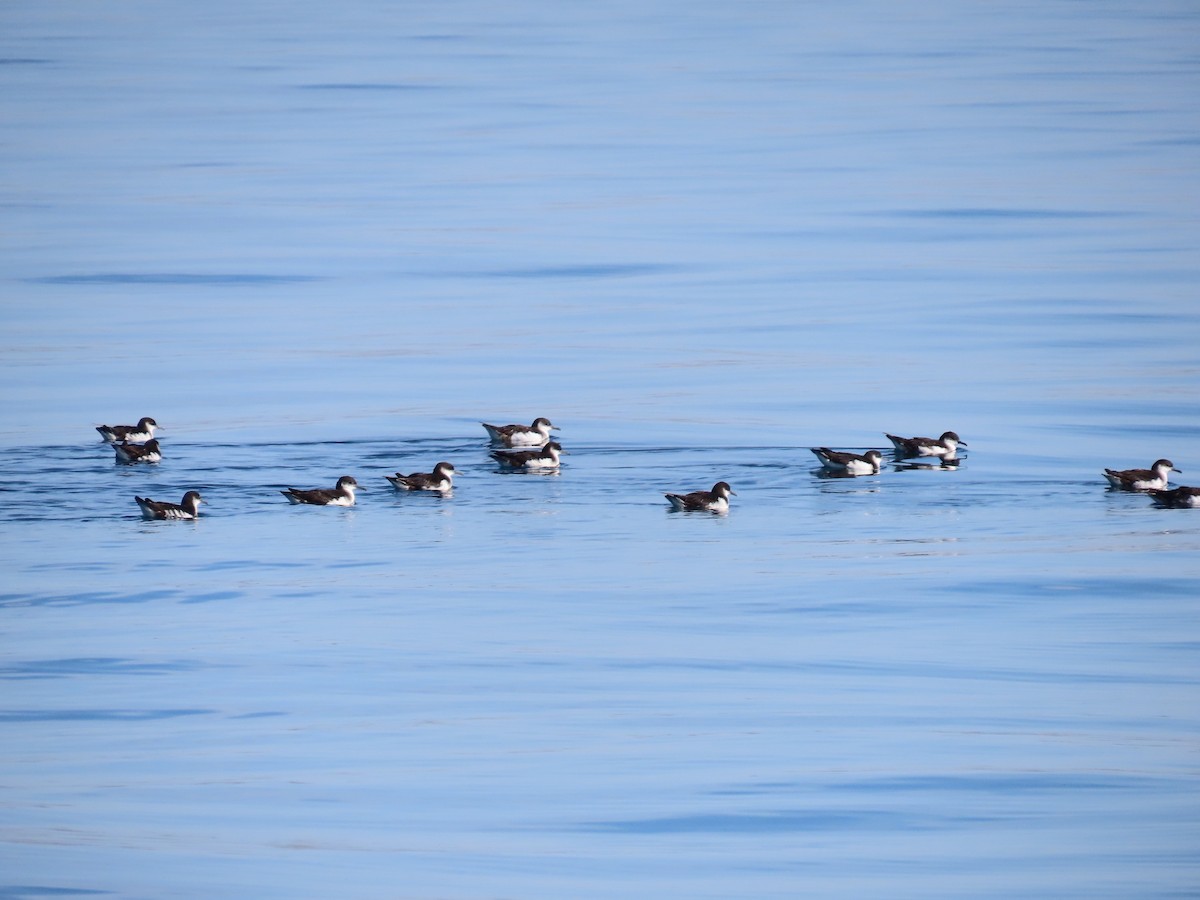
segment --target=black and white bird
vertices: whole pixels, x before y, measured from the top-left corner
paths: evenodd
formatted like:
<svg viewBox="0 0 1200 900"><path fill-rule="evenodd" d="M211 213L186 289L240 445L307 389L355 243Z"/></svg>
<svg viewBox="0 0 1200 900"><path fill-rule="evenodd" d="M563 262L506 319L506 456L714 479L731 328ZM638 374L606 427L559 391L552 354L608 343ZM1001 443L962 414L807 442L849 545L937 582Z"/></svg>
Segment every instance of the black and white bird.
<svg viewBox="0 0 1200 900"><path fill-rule="evenodd" d="M148 463L159 463L162 458L161 450L157 439L151 439L143 444L127 443L117 443L112 445L114 449L117 462L125 464Z"/></svg>
<svg viewBox="0 0 1200 900"><path fill-rule="evenodd" d="M1200 487L1182 486L1171 490L1150 490L1149 492L1155 504L1165 508L1200 508Z"/></svg>
<svg viewBox="0 0 1200 900"><path fill-rule="evenodd" d="M1148 469L1115 470L1106 468L1103 473L1112 488L1123 490L1145 491L1154 490L1166 490L1168 483L1169 473L1173 471L1182 474L1169 459L1159 459Z"/></svg>
<svg viewBox="0 0 1200 900"><path fill-rule="evenodd" d="M334 489L320 489L302 490L289 488L280 492L294 504L304 504L328 506L342 506L346 507L355 505L355 492L359 487L357 481L351 476L341 476Z"/></svg>
<svg viewBox="0 0 1200 900"><path fill-rule="evenodd" d="M885 433L886 436L893 445L896 455L902 458L923 457L931 457L954 458L958 447L967 445L954 431L946 431L937 439L922 437L907 438Z"/></svg>
<svg viewBox="0 0 1200 900"><path fill-rule="evenodd" d="M453 484L453 476L459 474L450 462L439 462L434 468L433 473L415 473L408 475L404 475L398 472L393 476L384 476L397 490L410 491L425 491L448 492L452 490Z"/></svg>
<svg viewBox="0 0 1200 900"><path fill-rule="evenodd" d="M879 450L870 450L861 455L847 452L834 451L826 447L810 448L820 461L826 472L856 476L875 474L879 474L882 455Z"/></svg>
<svg viewBox="0 0 1200 900"><path fill-rule="evenodd" d="M487 430L492 445L512 447L541 447L550 440L550 432L558 429L547 418L538 417L528 426L513 424L497 426L481 422L482 427Z"/></svg>
<svg viewBox="0 0 1200 900"><path fill-rule="evenodd" d="M136 426L130 425L118 425L114 426L104 425L95 427L105 442L112 444L121 442L144 443L153 439L155 430L159 427L155 420L149 417L142 417Z"/></svg>
<svg viewBox="0 0 1200 900"><path fill-rule="evenodd" d="M515 470L552 470L560 467L560 456L566 452L558 442L551 441L539 450L513 451L491 451L490 456L504 468Z"/></svg>
<svg viewBox="0 0 1200 900"><path fill-rule="evenodd" d="M134 497L145 519L155 519L188 520L198 518L198 506L204 502L200 494L193 490L185 493L180 504L155 501L149 498Z"/></svg>
<svg viewBox="0 0 1200 900"><path fill-rule="evenodd" d="M663 494L676 511L697 511L704 510L716 512L726 512L729 508L729 497L736 494L727 482L721 481L715 484L711 491L699 491L686 494L669 493Z"/></svg>

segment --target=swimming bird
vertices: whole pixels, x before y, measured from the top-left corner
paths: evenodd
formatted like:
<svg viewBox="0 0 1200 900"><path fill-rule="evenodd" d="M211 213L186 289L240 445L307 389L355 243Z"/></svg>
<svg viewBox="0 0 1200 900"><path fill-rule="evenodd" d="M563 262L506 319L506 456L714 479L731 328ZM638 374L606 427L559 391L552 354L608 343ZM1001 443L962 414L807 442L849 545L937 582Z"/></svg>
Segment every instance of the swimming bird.
<svg viewBox="0 0 1200 900"><path fill-rule="evenodd" d="M428 491L449 492L453 486L453 476L458 473L450 462L439 462L432 473L415 473L405 476L398 472L393 476L384 476L396 489L406 491Z"/></svg>
<svg viewBox="0 0 1200 900"><path fill-rule="evenodd" d="M879 473L882 454L877 450L870 450L861 455L845 452L834 451L826 447L810 448L820 461L826 471L834 473L842 473L855 476Z"/></svg>
<svg viewBox="0 0 1200 900"><path fill-rule="evenodd" d="M483 428L488 432L491 442L495 445L514 447L539 447L550 441L550 430L559 430L549 420L543 417L539 417L534 420L530 426L515 424L499 426L481 423Z"/></svg>
<svg viewBox="0 0 1200 900"><path fill-rule="evenodd" d="M155 439L151 439L143 444L125 443L119 443L113 444L117 462L126 464L145 463L158 463L162 457L159 442Z"/></svg>
<svg viewBox="0 0 1200 900"><path fill-rule="evenodd" d="M503 467L507 467L514 470L519 469L531 470L536 469L548 470L558 468L560 464L560 455L566 453L558 442L551 441L539 450L532 450L516 452L491 451L490 456Z"/></svg>
<svg viewBox="0 0 1200 900"><path fill-rule="evenodd" d="M124 425L111 426L105 425L95 427L105 442L112 444L120 442L143 443L153 439L154 432L159 426L153 418L143 416L136 426Z"/></svg>
<svg viewBox="0 0 1200 900"><path fill-rule="evenodd" d="M293 504L305 504L329 506L353 506L355 502L355 491L360 486L352 476L342 476L338 481L334 489L323 489L301 490L291 488L281 491Z"/></svg>
<svg viewBox="0 0 1200 900"><path fill-rule="evenodd" d="M682 511L692 511L705 510L717 512L726 512L729 507L729 495L736 495L728 483L721 481L715 484L711 491L700 491L684 494L668 493L664 494L675 510Z"/></svg>
<svg viewBox="0 0 1200 900"><path fill-rule="evenodd" d="M903 457L946 457L953 458L958 446L967 446L966 442L961 440L954 431L946 431L937 439L922 437L906 438L886 433L886 437L892 442L896 455Z"/></svg>
<svg viewBox="0 0 1200 900"><path fill-rule="evenodd" d="M1200 487L1183 486L1170 490L1161 490L1153 489L1148 491L1156 505L1165 508L1200 508Z"/></svg>
<svg viewBox="0 0 1200 900"><path fill-rule="evenodd" d="M149 498L134 497L146 519L195 519L198 515L198 507L204 501L199 493L193 490L185 493L180 504L155 501Z"/></svg>
<svg viewBox="0 0 1200 900"><path fill-rule="evenodd" d="M1115 470L1106 468L1103 473L1112 488L1127 490L1166 490L1170 471L1182 474L1169 459L1159 459L1148 469Z"/></svg>

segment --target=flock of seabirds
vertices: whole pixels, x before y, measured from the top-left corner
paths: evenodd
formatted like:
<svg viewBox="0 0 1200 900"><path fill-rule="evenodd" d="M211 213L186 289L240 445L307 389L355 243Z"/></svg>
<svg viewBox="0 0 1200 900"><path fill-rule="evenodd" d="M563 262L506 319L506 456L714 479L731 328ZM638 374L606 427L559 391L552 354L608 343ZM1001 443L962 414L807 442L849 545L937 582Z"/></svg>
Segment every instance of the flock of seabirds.
<svg viewBox="0 0 1200 900"><path fill-rule="evenodd" d="M530 425L512 424L500 426L482 423L494 448L489 454L501 468L514 471L557 471L564 451L560 443L551 439L551 432L558 429L546 418L538 417ZM1103 474L1112 489L1146 492L1158 506L1169 508L1200 508L1200 487L1168 488L1169 472L1180 472L1169 459L1158 459L1149 469L1103 470ZM158 463L163 456L154 432L160 427L152 417L142 417L136 425L96 426L103 440L113 446L118 464ZM959 463L958 448L968 446L954 431L946 431L938 438L915 437L907 438L885 433L898 460L927 458L949 468ZM860 454L819 447L811 448L827 474L846 477L879 474L883 456L881 452L873 449ZM730 496L737 495L726 481L719 481L709 490L664 494L674 511L728 512ZM358 484L354 476L341 476L333 489L287 489L280 492L292 503L325 506L354 506ZM383 477L398 491L450 492L456 470L450 462L439 462L430 473L396 474ZM146 519L194 519L203 500L198 491L188 491L178 504L134 496Z"/></svg>

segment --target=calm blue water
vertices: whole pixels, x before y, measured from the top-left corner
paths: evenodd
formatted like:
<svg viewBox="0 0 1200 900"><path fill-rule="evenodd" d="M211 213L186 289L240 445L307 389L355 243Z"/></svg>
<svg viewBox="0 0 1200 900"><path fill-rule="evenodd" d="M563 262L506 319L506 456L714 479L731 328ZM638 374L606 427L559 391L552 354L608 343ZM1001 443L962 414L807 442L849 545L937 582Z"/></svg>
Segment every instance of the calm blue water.
<svg viewBox="0 0 1200 900"><path fill-rule="evenodd" d="M1107 490L1099 471L1173 459L1183 484L1200 484L1200 11L1193 3L521 3L63 3L0 8L0 198L4 243L0 340L0 897L275 898L1183 897L1200 895L1200 518ZM809 446L884 447L883 432L936 435L952 428L970 444L961 466L820 479ZM570 454L558 475L501 474L489 459L481 422L524 422L551 416ZM163 424L161 465L120 467L92 429L148 415ZM444 458L464 472L451 497L398 495L381 476L429 469ZM328 486L348 473L366 488L350 510L289 507L279 488ZM728 516L673 514L661 492L707 488L721 478L738 491ZM133 495L176 501L194 487L209 501L199 522L142 522Z"/></svg>

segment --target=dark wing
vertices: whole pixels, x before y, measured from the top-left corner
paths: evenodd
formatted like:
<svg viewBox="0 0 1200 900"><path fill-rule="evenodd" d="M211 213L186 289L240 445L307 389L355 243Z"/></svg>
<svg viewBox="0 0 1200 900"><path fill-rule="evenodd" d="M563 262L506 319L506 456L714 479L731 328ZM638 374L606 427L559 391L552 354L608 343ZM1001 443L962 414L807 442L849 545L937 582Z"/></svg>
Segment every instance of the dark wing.
<svg viewBox="0 0 1200 900"><path fill-rule="evenodd" d="M697 491L682 496L681 499L685 507L689 509L701 509L711 503L713 498L710 492L704 491Z"/></svg>
<svg viewBox="0 0 1200 900"><path fill-rule="evenodd" d="M818 455L827 458L829 461L843 466L853 460L860 459L857 455L851 453L834 451L828 448L818 448Z"/></svg>
<svg viewBox="0 0 1200 900"><path fill-rule="evenodd" d="M1142 469L1120 470L1105 469L1107 473L1117 478L1124 484L1132 484L1137 481L1149 480L1156 477L1154 472Z"/></svg>
<svg viewBox="0 0 1200 900"><path fill-rule="evenodd" d="M289 496L302 503L318 505L327 505L336 495L335 491L323 489L301 490L290 488L282 492L285 496Z"/></svg>
<svg viewBox="0 0 1200 900"><path fill-rule="evenodd" d="M135 500L144 513L148 513L156 515L161 515L161 504L155 501L150 498L146 498L135 496Z"/></svg>
<svg viewBox="0 0 1200 900"><path fill-rule="evenodd" d="M184 512L183 506L167 502L155 501L149 498L142 498L134 497L143 512L151 515L156 518L164 519L169 517L173 513L178 514Z"/></svg>
<svg viewBox="0 0 1200 900"><path fill-rule="evenodd" d="M490 454L493 459L502 464L514 468L524 467L528 461L541 455L541 451L524 451L512 452L492 451Z"/></svg>
<svg viewBox="0 0 1200 900"><path fill-rule="evenodd" d="M486 423L481 423L492 439L507 442L515 431L522 428L524 426L513 424L497 426Z"/></svg>

